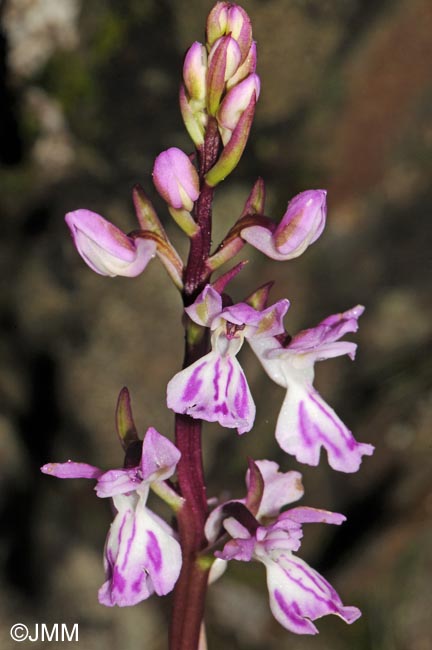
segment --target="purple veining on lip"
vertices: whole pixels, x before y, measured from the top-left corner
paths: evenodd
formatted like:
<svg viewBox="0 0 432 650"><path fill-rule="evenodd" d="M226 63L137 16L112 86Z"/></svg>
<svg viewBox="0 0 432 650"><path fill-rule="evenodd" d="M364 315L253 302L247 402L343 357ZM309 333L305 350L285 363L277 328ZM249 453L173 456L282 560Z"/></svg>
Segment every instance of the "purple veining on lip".
<svg viewBox="0 0 432 650"><path fill-rule="evenodd" d="M146 574L145 569L141 575L133 582L131 588L133 589L131 590L138 594L141 590L141 586L144 579L146 579Z"/></svg>
<svg viewBox="0 0 432 650"><path fill-rule="evenodd" d="M135 537L136 531L136 521L134 516L133 521L133 525L132 530L127 542L127 545L125 554L121 568L123 570L126 568L131 548Z"/></svg>
<svg viewBox="0 0 432 650"><path fill-rule="evenodd" d="M222 403L215 405L214 412L217 413L221 413L224 415L228 415L229 411L228 407L226 402L222 402Z"/></svg>
<svg viewBox="0 0 432 650"><path fill-rule="evenodd" d="M229 388L231 384L231 380L233 375L234 370L233 365L229 359L228 358L227 362L229 366L229 370L226 384L225 391L225 397L229 396L228 395Z"/></svg>
<svg viewBox="0 0 432 650"><path fill-rule="evenodd" d="M118 533L118 547L120 548L123 532L124 527L126 523L127 518L129 513L127 512L125 513L124 513Z"/></svg>
<svg viewBox="0 0 432 650"><path fill-rule="evenodd" d="M126 581L125 579L122 575L118 567L114 566L113 572L111 593L114 589L117 589L120 593L124 592L124 591L126 587Z"/></svg>
<svg viewBox="0 0 432 650"><path fill-rule="evenodd" d="M312 392L308 394L311 400L317 407L332 423L337 429L341 436L344 440L351 451L356 447L355 441L349 432L344 431L344 429L332 416L316 398Z"/></svg>
<svg viewBox="0 0 432 650"><path fill-rule="evenodd" d="M114 561L114 556L111 548L108 548L107 555L107 560L109 565L112 566L114 565L115 559Z"/></svg>
<svg viewBox="0 0 432 650"><path fill-rule="evenodd" d="M309 573L305 567L297 564L295 568L301 572L309 579L310 579L312 583L316 585L317 589L321 591L323 590L323 587L329 589L331 596L337 600L340 600L336 592L330 584L321 576L315 572Z"/></svg>
<svg viewBox="0 0 432 650"><path fill-rule="evenodd" d="M156 572L160 572L162 565L162 556L159 544L156 537L152 531L147 531L148 541L146 547L148 557Z"/></svg>
<svg viewBox="0 0 432 650"><path fill-rule="evenodd" d="M214 392L214 398L215 402L217 402L219 398L219 381L221 376L220 367L220 359L218 359L215 365L214 372L213 382Z"/></svg>
<svg viewBox="0 0 432 650"><path fill-rule="evenodd" d="M236 393L235 400L235 406L238 413L241 418L245 418L247 414L247 387L245 378L242 373L240 376L240 384Z"/></svg>
<svg viewBox="0 0 432 650"><path fill-rule="evenodd" d="M310 623L302 617L300 609L296 601L292 601L292 603L288 604L280 591L276 589L274 592L274 596L277 603L281 610L287 618L291 620L296 626L307 628L310 626Z"/></svg>
<svg viewBox="0 0 432 650"><path fill-rule="evenodd" d="M305 416L306 412L305 406L303 401L300 401L298 411L299 424L300 432L304 440L305 444L309 447L313 446L313 439L310 437L309 432L308 422Z"/></svg>
<svg viewBox="0 0 432 650"><path fill-rule="evenodd" d="M342 454L340 450L321 430L308 416L307 409L303 401L300 401L298 411L300 430L302 435L307 445L311 447L314 446L314 438L317 440L321 440L323 444L331 449L335 456L340 457ZM310 437L311 430L315 433L315 437Z"/></svg>
<svg viewBox="0 0 432 650"><path fill-rule="evenodd" d="M318 595L316 591L310 587L307 587L301 579L302 578L296 578L291 574L289 570L284 569L285 574L286 574L288 579L294 583L302 590L307 593L312 594L315 600L324 604L331 610L337 612L338 608L334 605L331 599ZM310 575L304 571L305 575L310 579ZM318 590L322 591L322 587L318 586Z"/></svg>
<svg viewBox="0 0 432 650"><path fill-rule="evenodd" d="M203 362L194 371L189 380L182 396L182 400L186 402L190 401L196 396L200 389L202 384L202 380L198 378L201 370L207 363Z"/></svg>

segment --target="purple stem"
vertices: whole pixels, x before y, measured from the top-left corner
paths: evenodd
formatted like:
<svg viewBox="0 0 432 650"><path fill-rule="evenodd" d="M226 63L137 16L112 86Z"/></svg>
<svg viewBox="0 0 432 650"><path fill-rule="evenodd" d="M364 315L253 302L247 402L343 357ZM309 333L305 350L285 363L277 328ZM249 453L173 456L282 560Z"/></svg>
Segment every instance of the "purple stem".
<svg viewBox="0 0 432 650"><path fill-rule="evenodd" d="M205 481L203 472L201 438L202 421L185 415L177 414L175 418L175 443L182 455L177 468L179 488L185 502L177 516L179 535L183 559L181 572L174 591L172 619L170 633L170 650L197 650L203 617L208 578L208 570L198 564L198 557L201 550L208 545L204 533L204 526L208 512ZM199 159L200 195L195 206L195 219L200 227L197 233L191 240L189 255L185 271L183 299L185 307L191 304L211 277L205 263L210 255L212 203L214 190L206 185L204 176L217 160L220 144L216 121L212 117L208 125L204 145L198 153ZM186 333L185 353L183 367L187 367L208 352L209 346L208 331L204 328L199 338L188 336L188 324L185 325Z"/></svg>

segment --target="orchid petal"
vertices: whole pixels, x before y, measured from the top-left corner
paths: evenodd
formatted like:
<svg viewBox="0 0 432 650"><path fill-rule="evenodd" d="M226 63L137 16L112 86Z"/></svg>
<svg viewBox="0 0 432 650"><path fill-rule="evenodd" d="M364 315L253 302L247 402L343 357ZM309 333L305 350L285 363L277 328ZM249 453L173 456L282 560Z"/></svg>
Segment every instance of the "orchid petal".
<svg viewBox="0 0 432 650"><path fill-rule="evenodd" d="M336 614L349 624L353 622L362 614L358 608L344 606L338 594L322 576L301 559L294 556L280 556L277 561L267 560L265 564L267 572L267 582L269 591L271 611L280 624L290 631L299 634L317 634L318 630L312 621L328 614Z"/></svg>
<svg viewBox="0 0 432 650"><path fill-rule="evenodd" d="M308 190L297 195L289 202L285 214L278 225L260 226L251 226L244 228L241 232L241 238L271 258L280 261L296 258L300 255L313 243L318 239L324 229L326 217L326 192L322 190Z"/></svg>
<svg viewBox="0 0 432 650"><path fill-rule="evenodd" d="M116 495L113 500L118 512L109 531L106 543L104 563L107 579L100 589L98 595L100 603L106 606L112 606L117 605L121 607L134 605L149 597L154 592L154 588L146 570L144 559L145 547L145 537L138 528L135 512L138 499L136 495Z"/></svg>
<svg viewBox="0 0 432 650"><path fill-rule="evenodd" d="M207 285L192 305L191 305L184 310L194 322L205 327L210 327L214 318L220 314L222 310L222 299L220 294L210 285Z"/></svg>
<svg viewBox="0 0 432 650"><path fill-rule="evenodd" d="M283 319L290 306L290 302L286 299L282 299L273 305L261 311L255 309L250 305L246 303L239 303L224 309L221 313L220 318L238 325L245 325L244 334L245 338L270 337L284 332Z"/></svg>
<svg viewBox="0 0 432 650"><path fill-rule="evenodd" d="M77 478L98 479L103 474L103 470L89 464L76 462L70 460L64 463L50 463L46 464L40 468L43 473L64 479L73 478Z"/></svg>
<svg viewBox="0 0 432 650"><path fill-rule="evenodd" d="M86 209L80 209L67 214L65 218L78 252L90 268L99 274L112 277L118 276L134 277L138 275L144 270L148 263L156 255L156 243L148 239L132 239L126 235L118 228L98 214Z"/></svg>
<svg viewBox="0 0 432 650"><path fill-rule="evenodd" d="M280 514L277 521L279 522L289 520L293 522L302 524L305 523L323 523L339 525L343 523L346 519L344 515L321 509L313 508L305 506L302 506L291 509Z"/></svg>
<svg viewBox="0 0 432 650"><path fill-rule="evenodd" d="M138 468L133 468L129 469L114 469L103 473L98 480L95 489L97 496L101 498L110 497L117 495L135 491L141 485L142 480L138 474Z"/></svg>
<svg viewBox="0 0 432 650"><path fill-rule="evenodd" d="M154 591L160 595L166 594L173 589L181 568L181 552L180 545L162 522L145 507L145 500L134 495L116 495L114 499L114 504L118 511L107 538L105 554L105 564L107 580L99 591L99 603L109 606L128 606L133 605L149 597Z"/></svg>
<svg viewBox="0 0 432 650"><path fill-rule="evenodd" d="M225 572L227 567L227 561L219 558L216 558L213 562L211 566L208 578L208 584L210 585L217 581Z"/></svg>
<svg viewBox="0 0 432 650"><path fill-rule="evenodd" d="M312 362L347 354L353 359L355 354L356 344L349 342L339 341L339 339L347 333L357 332L358 328L358 319L364 311L364 307L358 304L357 306L345 312L327 317L316 326L312 328L299 332L290 342L286 349L289 352L308 356Z"/></svg>
<svg viewBox="0 0 432 650"><path fill-rule="evenodd" d="M256 463L262 475L264 482L264 489L259 509L256 517L259 519L263 517L272 517L277 516L281 508L288 504L298 500L303 496L304 491L301 480L301 473L294 471L290 471L285 473L279 472L279 465L275 462L267 460L258 460ZM246 482L249 489L249 471L248 471Z"/></svg>
<svg viewBox="0 0 432 650"><path fill-rule="evenodd" d="M181 456L180 452L170 440L163 436L151 426L147 431L143 441L142 460L141 466L142 468L142 481L151 482L157 480L161 481L171 477L174 473Z"/></svg>
<svg viewBox="0 0 432 650"><path fill-rule="evenodd" d="M193 205L199 195L199 182L198 175L195 168L186 154L176 147L172 147L167 150L160 153L155 160L153 171L153 180L157 190L164 200L171 206L176 209L184 209L188 211L192 210Z"/></svg>
<svg viewBox="0 0 432 650"><path fill-rule="evenodd" d="M298 383L292 382L289 387L278 418L276 430L276 439L283 450L295 456L298 461L314 466L318 466L321 447L326 449L330 466L336 470L349 473L356 472L359 468L363 455L372 455L374 449L372 445L357 442L350 431L339 418L333 410L312 387L308 388Z"/></svg>
<svg viewBox="0 0 432 650"><path fill-rule="evenodd" d="M167 406L176 412L186 414L197 419L203 419L210 422L219 422L222 426L230 428L237 428L239 434L245 433L252 428L255 416L255 406L244 373L237 359L231 354L223 356L216 351L212 351L191 365L175 375L167 385Z"/></svg>

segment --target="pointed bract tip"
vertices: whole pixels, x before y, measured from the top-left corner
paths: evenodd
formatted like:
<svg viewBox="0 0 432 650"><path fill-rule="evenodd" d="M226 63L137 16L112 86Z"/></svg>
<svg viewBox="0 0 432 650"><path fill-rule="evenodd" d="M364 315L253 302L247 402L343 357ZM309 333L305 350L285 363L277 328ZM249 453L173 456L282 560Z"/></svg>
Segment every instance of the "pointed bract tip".
<svg viewBox="0 0 432 650"><path fill-rule="evenodd" d="M274 281L269 281L260 287L251 294L249 296L245 301L245 302L253 307L257 310L261 311L265 309L267 305L269 297L270 292L274 284Z"/></svg>
<svg viewBox="0 0 432 650"><path fill-rule="evenodd" d="M117 402L115 416L117 433L121 444L125 451L126 451L131 444L139 440L137 430L134 421L132 411L130 394L127 387L123 387L119 394Z"/></svg>

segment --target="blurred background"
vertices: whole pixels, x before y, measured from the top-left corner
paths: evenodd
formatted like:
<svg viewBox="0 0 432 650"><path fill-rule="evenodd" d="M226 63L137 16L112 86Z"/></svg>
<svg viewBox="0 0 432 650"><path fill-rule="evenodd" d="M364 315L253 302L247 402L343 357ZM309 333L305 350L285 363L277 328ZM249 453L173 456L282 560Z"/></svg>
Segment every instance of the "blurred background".
<svg viewBox="0 0 432 650"><path fill-rule="evenodd" d="M276 459L284 470L301 469L307 494L301 503L346 513L349 521L340 528L307 526L301 555L335 585L346 604L360 606L364 616L351 627L332 617L319 621L320 638L302 638L289 634L272 619L268 606L263 567L232 562L225 577L210 589L207 608L209 649L245 650L428 650L432 647L431 600L432 556L432 371L431 280L432 8L428 0L253 0L242 3L252 18L258 49L262 92L249 144L240 166L218 190L215 208L215 245L233 222L258 174L268 183L267 214L279 220L290 197L307 188L328 188L329 216L325 235L299 259L280 265L246 248L249 264L231 287L237 301L265 281L276 280L271 298L289 297L292 305L285 323L291 333L361 302L367 307L358 332L359 352L354 365L346 357L329 361L317 368L317 387L359 439L377 446L356 475L338 475L323 462L318 469L302 467L278 449L272 433L284 392L266 378L245 345L241 355L258 407L255 429L241 438L214 425L205 430L206 466L211 496L242 495L247 456ZM108 468L122 465L122 455L114 430L114 409L119 390L126 384L131 392L136 420L143 433L150 424L171 436L174 417L165 407L165 385L182 363L180 300L157 261L139 279L106 279L91 272L76 254L63 220L64 212L81 207L97 211L127 231L136 228L131 199L132 184L139 181L155 200L170 236L184 252L186 245L155 194L150 175L155 155L172 145L191 150L176 104L183 52L193 40L202 40L206 16L213 3L204 0L2 0L0 132L1 138L0 505L0 647L16 648L8 636L12 623L79 623L79 647L88 650L165 650L169 599L154 598L134 608L104 608L97 603L97 590L103 581L102 549L111 517L109 503L96 499L89 481L57 481L38 473L40 464L70 458ZM31 647L56 649L64 644L34 642Z"/></svg>

